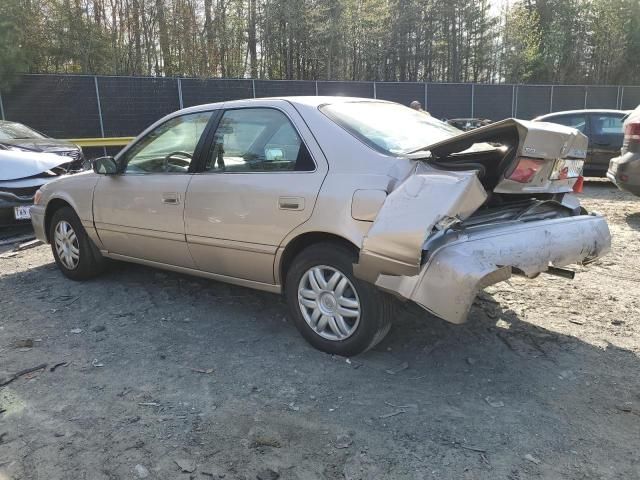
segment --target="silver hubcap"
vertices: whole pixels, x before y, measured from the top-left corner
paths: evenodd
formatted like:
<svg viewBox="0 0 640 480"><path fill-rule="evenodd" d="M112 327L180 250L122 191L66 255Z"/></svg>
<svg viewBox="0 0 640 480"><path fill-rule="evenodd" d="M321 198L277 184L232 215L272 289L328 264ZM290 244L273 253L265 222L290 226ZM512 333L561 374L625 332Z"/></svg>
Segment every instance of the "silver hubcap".
<svg viewBox="0 0 640 480"><path fill-rule="evenodd" d="M302 277L298 289L298 296L299 306L306 322L317 334L326 339L334 341L343 340L351 336L356 330L360 321L361 311L359 299L354 287L347 277L341 272L331 266L317 266L308 270Z"/></svg>
<svg viewBox="0 0 640 480"><path fill-rule="evenodd" d="M54 239L56 251L60 261L67 269L72 270L78 266L79 260L79 243L75 232L70 224L63 220L56 225Z"/></svg>

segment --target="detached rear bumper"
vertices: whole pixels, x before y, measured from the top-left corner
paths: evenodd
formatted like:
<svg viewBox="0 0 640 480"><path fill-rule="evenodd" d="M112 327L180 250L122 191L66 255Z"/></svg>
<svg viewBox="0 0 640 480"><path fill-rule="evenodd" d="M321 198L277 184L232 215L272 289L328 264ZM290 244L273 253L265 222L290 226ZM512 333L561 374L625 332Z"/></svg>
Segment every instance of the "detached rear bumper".
<svg viewBox="0 0 640 480"><path fill-rule="evenodd" d="M594 215L582 215L573 217L496 226L486 226L448 234L430 254L419 274L411 277L380 275L375 283L381 289L417 303L427 310L452 323L464 323L474 299L479 291L487 286L509 278L515 270L531 277L544 271L551 265L558 267L576 263L587 263L609 252L611 240L607 223L603 217Z"/></svg>

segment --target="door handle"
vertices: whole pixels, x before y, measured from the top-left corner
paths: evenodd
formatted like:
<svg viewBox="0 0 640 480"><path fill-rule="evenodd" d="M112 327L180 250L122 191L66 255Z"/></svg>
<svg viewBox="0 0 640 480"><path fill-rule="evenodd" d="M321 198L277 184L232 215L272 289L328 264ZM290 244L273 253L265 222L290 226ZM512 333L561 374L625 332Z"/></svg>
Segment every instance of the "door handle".
<svg viewBox="0 0 640 480"><path fill-rule="evenodd" d="M278 201L279 209L286 210L290 210L299 211L304 210L305 206L304 197L279 197Z"/></svg>
<svg viewBox="0 0 640 480"><path fill-rule="evenodd" d="M178 205L180 202L180 194L172 192L173 193L163 193L162 196L162 201L164 204L173 205Z"/></svg>

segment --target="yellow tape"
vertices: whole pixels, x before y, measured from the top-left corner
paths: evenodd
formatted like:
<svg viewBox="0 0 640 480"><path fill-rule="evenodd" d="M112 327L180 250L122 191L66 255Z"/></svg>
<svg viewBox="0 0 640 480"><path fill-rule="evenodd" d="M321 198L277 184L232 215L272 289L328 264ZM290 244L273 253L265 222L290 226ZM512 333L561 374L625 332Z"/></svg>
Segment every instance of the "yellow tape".
<svg viewBox="0 0 640 480"><path fill-rule="evenodd" d="M124 146L131 142L135 137L111 137L109 138L90 138L68 139L66 141L76 144L82 147L105 147L120 146Z"/></svg>

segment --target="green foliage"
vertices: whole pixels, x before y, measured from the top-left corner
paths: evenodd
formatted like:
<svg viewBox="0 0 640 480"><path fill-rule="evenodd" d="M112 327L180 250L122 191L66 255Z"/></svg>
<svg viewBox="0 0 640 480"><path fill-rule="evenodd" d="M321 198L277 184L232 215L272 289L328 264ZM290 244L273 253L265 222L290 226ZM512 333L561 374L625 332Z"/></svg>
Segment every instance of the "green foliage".
<svg viewBox="0 0 640 480"><path fill-rule="evenodd" d="M486 0L1 0L0 21L0 86L5 86L16 72L63 72L135 75L172 75L202 77L254 77L270 79L309 79L415 81L605 83L640 83L640 0L517 0L504 4L500 13Z"/></svg>
<svg viewBox="0 0 640 480"><path fill-rule="evenodd" d="M26 53L23 45L20 29L24 22L23 11L18 0L3 0L3 7L0 11L0 88L8 88L14 80L16 73L25 71L28 65Z"/></svg>

